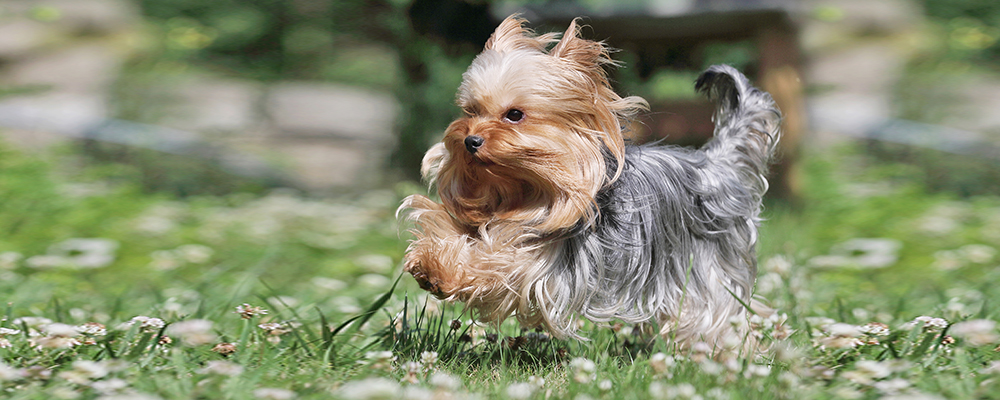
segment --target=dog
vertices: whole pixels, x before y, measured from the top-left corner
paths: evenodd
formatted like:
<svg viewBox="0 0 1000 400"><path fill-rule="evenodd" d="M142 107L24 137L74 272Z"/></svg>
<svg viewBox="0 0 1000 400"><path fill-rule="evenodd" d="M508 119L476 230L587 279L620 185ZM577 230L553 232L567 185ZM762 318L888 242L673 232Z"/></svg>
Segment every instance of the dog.
<svg viewBox="0 0 1000 400"><path fill-rule="evenodd" d="M697 79L694 86L716 104L714 139L698 150L673 146L627 144L622 133L637 114L649 108L640 97L620 97L610 86L606 68L616 66L605 43L582 38L576 19L564 33L534 34L516 14L503 20L463 76L456 100L465 115L448 125L442 141L430 148L423 159L421 173L441 198L439 203L421 195L407 196L396 215L412 221L414 238L404 256L404 267L424 289L442 299L467 303L481 321L500 322L513 315L525 327L542 327L556 338L577 337L581 319L657 325L660 333L683 343L705 342L716 347L729 338L741 336L734 318L747 320L756 274L755 246L763 193L767 190L766 171L778 141L781 116L770 95L752 87L744 76L730 66L712 66Z"/></svg>

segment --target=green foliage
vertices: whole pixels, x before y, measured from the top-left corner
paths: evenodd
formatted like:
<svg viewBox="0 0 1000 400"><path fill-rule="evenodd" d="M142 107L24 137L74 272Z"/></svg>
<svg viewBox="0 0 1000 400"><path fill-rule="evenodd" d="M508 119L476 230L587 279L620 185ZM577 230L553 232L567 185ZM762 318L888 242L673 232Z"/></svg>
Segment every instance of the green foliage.
<svg viewBox="0 0 1000 400"><path fill-rule="evenodd" d="M991 0L920 0L926 13L944 28L945 40L950 56L960 58L995 63L1000 55L1000 4Z"/></svg>
<svg viewBox="0 0 1000 400"><path fill-rule="evenodd" d="M197 0L139 0L139 4L145 14L158 24L166 50L190 60L234 69L243 73L263 78L295 77L306 78L315 70L307 64L314 64L332 55L333 9L320 3L318 9L296 9L294 2L263 0L234 2L230 1L209 2ZM299 39L310 39L310 45L298 44ZM310 28L315 34L309 35ZM317 38L324 39L314 43Z"/></svg>
<svg viewBox="0 0 1000 400"><path fill-rule="evenodd" d="M34 157L29 157L10 149L0 142L0 201L3 205L3 211L0 215L0 228L5 233L0 240L0 249L40 251L55 241L75 235L97 237L115 232L114 221L133 214L150 204L151 199L140 196L131 187L125 186L114 189L108 196L94 197L87 196L79 197L77 191L86 192L90 189L101 189L83 182L76 186L58 185L50 178L51 168L46 162Z"/></svg>

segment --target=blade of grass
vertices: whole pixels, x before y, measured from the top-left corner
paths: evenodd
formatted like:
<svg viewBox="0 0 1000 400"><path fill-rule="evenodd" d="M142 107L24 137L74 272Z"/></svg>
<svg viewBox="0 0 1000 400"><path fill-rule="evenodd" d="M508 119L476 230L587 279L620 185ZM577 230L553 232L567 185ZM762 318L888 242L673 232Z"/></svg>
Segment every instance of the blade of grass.
<svg viewBox="0 0 1000 400"><path fill-rule="evenodd" d="M349 319L333 330L332 336L336 336L342 331L349 326L351 326L351 331L356 332L362 328L373 315L387 303L403 275L401 273L396 279L390 289L369 306L364 312ZM352 325L353 321L358 321L358 323Z"/></svg>
<svg viewBox="0 0 1000 400"><path fill-rule="evenodd" d="M156 334L153 332L146 332L148 333L143 333L139 340L125 356L125 358L131 361L137 359L145 350L148 345L149 345L152 338Z"/></svg>
<svg viewBox="0 0 1000 400"><path fill-rule="evenodd" d="M315 309L320 319L320 322L322 346L325 348L331 346L334 335L330 328L329 323L325 315L322 311L318 306L314 306Z"/></svg>

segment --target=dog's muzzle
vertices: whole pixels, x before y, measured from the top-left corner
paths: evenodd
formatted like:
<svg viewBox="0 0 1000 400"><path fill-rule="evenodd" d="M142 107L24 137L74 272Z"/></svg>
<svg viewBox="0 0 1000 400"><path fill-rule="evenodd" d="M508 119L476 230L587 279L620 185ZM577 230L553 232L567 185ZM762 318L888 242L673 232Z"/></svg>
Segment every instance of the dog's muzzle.
<svg viewBox="0 0 1000 400"><path fill-rule="evenodd" d="M484 143L485 140L482 137L473 135L474 136L469 136L464 139L464 143L467 150L470 154L475 154L478 150Z"/></svg>

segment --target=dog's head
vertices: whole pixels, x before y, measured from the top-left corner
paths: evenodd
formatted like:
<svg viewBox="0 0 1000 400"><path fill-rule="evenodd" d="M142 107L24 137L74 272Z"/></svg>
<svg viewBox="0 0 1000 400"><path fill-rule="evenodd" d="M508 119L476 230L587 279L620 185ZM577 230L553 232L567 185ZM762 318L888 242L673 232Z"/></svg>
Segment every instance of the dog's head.
<svg viewBox="0 0 1000 400"><path fill-rule="evenodd" d="M493 221L522 224L542 234L570 228L595 216L594 197L600 189L615 179L618 171L609 174L605 156L615 157L620 172L624 151L622 127L633 114L646 106L644 100L636 97L622 98L610 88L604 67L614 63L608 56L608 48L602 43L581 38L575 20L564 34L546 34L538 36L524 26L524 20L514 16L504 20L489 39L484 49L465 73L456 98L465 115L447 127L444 139L426 154L423 167L425 178L436 183L442 202L454 217L472 228Z"/></svg>

